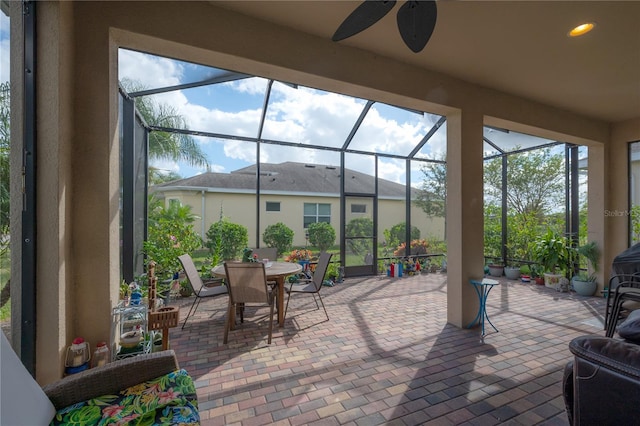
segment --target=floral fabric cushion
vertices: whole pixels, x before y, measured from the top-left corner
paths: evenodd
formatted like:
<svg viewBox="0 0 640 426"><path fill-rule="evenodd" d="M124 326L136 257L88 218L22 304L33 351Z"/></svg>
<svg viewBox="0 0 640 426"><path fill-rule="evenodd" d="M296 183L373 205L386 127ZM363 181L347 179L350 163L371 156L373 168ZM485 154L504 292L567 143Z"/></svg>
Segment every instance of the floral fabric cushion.
<svg viewBox="0 0 640 426"><path fill-rule="evenodd" d="M193 425L199 425L199 417L195 387L191 378L185 370L181 369L150 381L128 388L115 395L106 395L69 406L58 411L50 425L165 425L170 424Z"/></svg>

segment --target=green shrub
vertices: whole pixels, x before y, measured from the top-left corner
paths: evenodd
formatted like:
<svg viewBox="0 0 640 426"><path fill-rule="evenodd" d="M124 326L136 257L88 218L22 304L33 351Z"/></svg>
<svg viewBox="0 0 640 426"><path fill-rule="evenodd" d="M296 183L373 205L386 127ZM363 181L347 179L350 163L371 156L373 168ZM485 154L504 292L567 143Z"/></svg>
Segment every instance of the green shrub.
<svg viewBox="0 0 640 426"><path fill-rule="evenodd" d="M278 256L285 252L291 250L294 234L293 230L292 230L283 223L280 222L273 225L267 226L262 236L264 243L269 247L273 247L277 249Z"/></svg>
<svg viewBox="0 0 640 426"><path fill-rule="evenodd" d="M214 265L216 259L226 260L239 259L243 249L247 247L248 243L248 231L246 227L242 225L233 223L226 218L220 220L212 224L207 232L207 239L205 246L210 249L214 260Z"/></svg>
<svg viewBox="0 0 640 426"><path fill-rule="evenodd" d="M429 244L427 240L423 239L418 239L410 241L410 246L409 255L414 255L427 254L428 252ZM407 256L406 249L406 242L402 242L397 248L394 252L394 256Z"/></svg>
<svg viewBox="0 0 640 426"><path fill-rule="evenodd" d="M325 276L325 279L329 279L334 280L338 277L339 273L339 264L337 263L329 263Z"/></svg>
<svg viewBox="0 0 640 426"><path fill-rule="evenodd" d="M319 248L320 252L328 250L335 242L336 238L336 233L329 223L323 222L319 222L315 223L311 223L308 227L309 240L312 245Z"/></svg>
<svg viewBox="0 0 640 426"><path fill-rule="evenodd" d="M347 237L371 237L373 234L373 221L369 218L357 218L352 220L347 224L345 232ZM355 239L347 241L349 248L354 254L362 256L371 251L371 241L368 239Z"/></svg>
<svg viewBox="0 0 640 426"><path fill-rule="evenodd" d="M147 240L143 242L143 251L146 256L146 262L152 261L156 262L156 275L161 276L168 276L182 269L177 257L185 253L190 254L194 251L202 246L202 241L199 235L194 231L193 226L190 222L188 214L181 218L177 218L169 214L170 210L160 208L150 215L150 222L153 221L154 225L149 227ZM191 209L186 209L187 213Z"/></svg>
<svg viewBox="0 0 640 426"><path fill-rule="evenodd" d="M393 226L388 230L383 231L385 238L386 243L390 246L397 246L406 241L406 222L402 222ZM421 232L417 227L413 226L411 228L411 235L410 240L415 240L420 239Z"/></svg>

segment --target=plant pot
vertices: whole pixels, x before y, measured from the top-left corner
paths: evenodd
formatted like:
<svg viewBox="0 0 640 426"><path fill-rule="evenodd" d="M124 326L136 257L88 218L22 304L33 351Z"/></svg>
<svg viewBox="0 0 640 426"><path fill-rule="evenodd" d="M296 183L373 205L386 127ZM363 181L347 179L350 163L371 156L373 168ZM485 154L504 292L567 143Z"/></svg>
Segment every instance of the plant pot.
<svg viewBox="0 0 640 426"><path fill-rule="evenodd" d="M562 274L561 274L544 273L544 283L546 287L556 289L557 284L559 284L560 280L563 276Z"/></svg>
<svg viewBox="0 0 640 426"><path fill-rule="evenodd" d="M489 265L489 274L494 277L500 277L502 276L504 271L504 267L501 265Z"/></svg>
<svg viewBox="0 0 640 426"><path fill-rule="evenodd" d="M543 277L535 277L534 279L535 283L539 285L543 285L545 284L544 279Z"/></svg>
<svg viewBox="0 0 640 426"><path fill-rule="evenodd" d="M505 267L504 270L505 277L512 280L517 280L519 279L521 275L520 268L518 267Z"/></svg>
<svg viewBox="0 0 640 426"><path fill-rule="evenodd" d="M577 294L584 296L593 296L597 288L597 281L584 281L574 278L572 281L573 287Z"/></svg>

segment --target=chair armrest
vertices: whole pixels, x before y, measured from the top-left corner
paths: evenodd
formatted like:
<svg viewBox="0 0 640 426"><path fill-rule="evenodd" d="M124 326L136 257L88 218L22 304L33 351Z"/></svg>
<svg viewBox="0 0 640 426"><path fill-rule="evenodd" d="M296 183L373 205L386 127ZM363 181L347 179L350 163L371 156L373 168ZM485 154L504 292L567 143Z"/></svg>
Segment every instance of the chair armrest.
<svg viewBox="0 0 640 426"><path fill-rule="evenodd" d="M162 352L140 355L115 361L104 366L87 370L67 377L43 387L44 392L49 398L57 410L83 401L104 395L115 394L127 388L167 374L178 369L178 363L173 350L162 351Z"/></svg>
<svg viewBox="0 0 640 426"><path fill-rule="evenodd" d="M620 340L595 335L593 336L583 336L573 339L570 343L569 348L572 353L578 358L587 360L595 365L599 365L635 380L640 380L640 345Z"/></svg>
<svg viewBox="0 0 640 426"><path fill-rule="evenodd" d="M575 356L573 366L573 424L585 426L590 425L616 425L629 424L630 419L640 418L640 406L637 402L637 395L640 395L640 346L619 340L598 336L582 336L572 340L568 347Z"/></svg>

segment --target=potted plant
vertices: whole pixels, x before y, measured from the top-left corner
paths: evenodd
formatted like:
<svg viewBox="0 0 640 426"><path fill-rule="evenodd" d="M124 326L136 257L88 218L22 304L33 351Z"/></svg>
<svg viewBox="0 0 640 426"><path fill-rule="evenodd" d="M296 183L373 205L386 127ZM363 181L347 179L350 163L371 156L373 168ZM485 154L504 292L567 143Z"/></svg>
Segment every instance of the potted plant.
<svg viewBox="0 0 640 426"><path fill-rule="evenodd" d="M588 266L593 272L581 271L572 278L573 289L580 295L585 296L592 296L595 292L597 288L597 275L599 264L598 264L600 253L599 249L595 241L591 241L586 244L579 247L575 250L578 256L582 256L587 260Z"/></svg>
<svg viewBox="0 0 640 426"><path fill-rule="evenodd" d="M530 275L531 279L533 279L535 283L540 285L544 285L544 281L542 267L538 265L534 264L533 263L530 267Z"/></svg>
<svg viewBox="0 0 640 426"><path fill-rule="evenodd" d="M503 275L504 271L504 266L501 262L495 261L488 265L489 273L491 276L496 277L500 277Z"/></svg>
<svg viewBox="0 0 640 426"><path fill-rule="evenodd" d="M534 255L537 261L544 269L545 286L555 288L564 274L559 272L567 269L572 257L566 239L550 229L548 229L546 233L535 242L534 249Z"/></svg>
<svg viewBox="0 0 640 426"><path fill-rule="evenodd" d="M180 282L180 286L179 291L181 297L188 297L192 295L193 293L192 288L190 284L187 280L184 280Z"/></svg>
<svg viewBox="0 0 640 426"><path fill-rule="evenodd" d="M516 280L520 279L521 273L520 267L518 266L512 265L508 265L504 267L504 273L507 279Z"/></svg>
<svg viewBox="0 0 640 426"><path fill-rule="evenodd" d="M330 263L327 268L326 275L325 273L325 278L333 282L336 282L338 278L339 274L339 265L336 263Z"/></svg>

